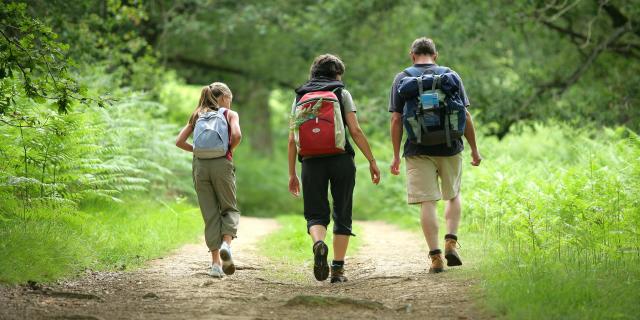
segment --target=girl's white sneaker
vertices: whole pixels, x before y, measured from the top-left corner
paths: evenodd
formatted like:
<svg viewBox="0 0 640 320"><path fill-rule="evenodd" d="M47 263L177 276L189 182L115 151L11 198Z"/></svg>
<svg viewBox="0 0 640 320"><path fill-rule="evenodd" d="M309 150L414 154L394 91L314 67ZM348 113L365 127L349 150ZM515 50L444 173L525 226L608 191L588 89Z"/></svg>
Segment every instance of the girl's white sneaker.
<svg viewBox="0 0 640 320"><path fill-rule="evenodd" d="M220 265L216 264L212 264L210 269L209 274L212 277L218 278L222 278L224 277L224 273Z"/></svg>
<svg viewBox="0 0 640 320"><path fill-rule="evenodd" d="M220 257L222 261L222 269L225 275L231 275L235 272L236 268L233 261L232 256L231 247L225 242L223 242L220 249Z"/></svg>

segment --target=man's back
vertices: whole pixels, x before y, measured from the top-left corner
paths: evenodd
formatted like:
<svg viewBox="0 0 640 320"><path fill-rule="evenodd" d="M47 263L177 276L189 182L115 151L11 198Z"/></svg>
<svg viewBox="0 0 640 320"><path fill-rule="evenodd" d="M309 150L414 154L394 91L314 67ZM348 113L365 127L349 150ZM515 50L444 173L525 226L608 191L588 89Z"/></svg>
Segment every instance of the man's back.
<svg viewBox="0 0 640 320"><path fill-rule="evenodd" d="M453 140L450 148L445 143L438 145L427 146L414 143L408 140L405 141L403 157L424 155L433 156L453 156L464 150L462 139L458 138ZM402 71L395 76L391 89L389 102L389 112L396 112L402 114L404 111L406 101L403 97L399 95L398 90L399 85L402 79L411 76L406 71ZM454 72L452 69L432 63L419 63L412 66L422 74L431 69L437 74L441 74L447 72ZM466 108L469 106L469 101L461 81L461 86L459 94Z"/></svg>

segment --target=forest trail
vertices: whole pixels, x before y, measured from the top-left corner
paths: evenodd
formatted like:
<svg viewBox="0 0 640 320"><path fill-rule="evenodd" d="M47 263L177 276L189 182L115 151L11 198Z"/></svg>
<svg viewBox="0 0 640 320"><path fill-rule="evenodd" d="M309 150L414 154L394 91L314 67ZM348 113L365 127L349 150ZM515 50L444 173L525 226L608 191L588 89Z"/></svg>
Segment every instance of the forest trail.
<svg viewBox="0 0 640 320"><path fill-rule="evenodd" d="M435 275L427 274L426 248L420 236L381 222L359 222L363 244L356 257L347 257L347 283L337 284L314 281L310 264L295 270L304 274L306 281L288 281L274 280L269 275L277 266L271 263L257 251L256 245L264 236L278 229L276 220L242 217L238 237L234 244L234 259L238 268L235 274L220 280L207 276L208 254L202 243L185 245L170 256L149 262L147 267L131 272L89 272L78 279L42 288L37 286L0 287L0 319L391 319L476 319L485 317L478 314L471 301L469 290L472 280L462 280L454 270Z"/></svg>

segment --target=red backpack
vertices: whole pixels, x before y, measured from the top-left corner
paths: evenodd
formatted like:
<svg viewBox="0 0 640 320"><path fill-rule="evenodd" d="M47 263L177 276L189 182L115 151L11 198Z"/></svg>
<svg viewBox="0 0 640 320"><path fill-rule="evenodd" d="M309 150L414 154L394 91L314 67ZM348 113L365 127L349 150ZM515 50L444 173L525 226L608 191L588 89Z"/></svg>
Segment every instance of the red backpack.
<svg viewBox="0 0 640 320"><path fill-rule="evenodd" d="M304 94L296 105L292 115L292 127L299 156L313 156L339 154L345 152L346 136L345 128L339 100L333 91L317 91Z"/></svg>

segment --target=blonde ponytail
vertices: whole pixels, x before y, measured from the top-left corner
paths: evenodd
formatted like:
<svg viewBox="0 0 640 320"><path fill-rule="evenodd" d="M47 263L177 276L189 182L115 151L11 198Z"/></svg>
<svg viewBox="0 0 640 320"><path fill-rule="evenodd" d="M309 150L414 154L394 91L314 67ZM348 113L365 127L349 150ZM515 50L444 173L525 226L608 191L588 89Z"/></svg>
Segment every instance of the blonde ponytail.
<svg viewBox="0 0 640 320"><path fill-rule="evenodd" d="M213 82L215 83L202 87L200 99L197 107L195 111L192 115L189 122L191 125L195 124L195 121L200 113L203 113L209 111L215 111L220 108L219 103L219 99L223 97L231 97L232 93L228 86L221 82Z"/></svg>
<svg viewBox="0 0 640 320"><path fill-rule="evenodd" d="M201 95L197 109L206 109L217 110L219 107L218 99L224 96L229 97L232 95L231 91L226 84L219 82L215 82L211 84L202 88Z"/></svg>

